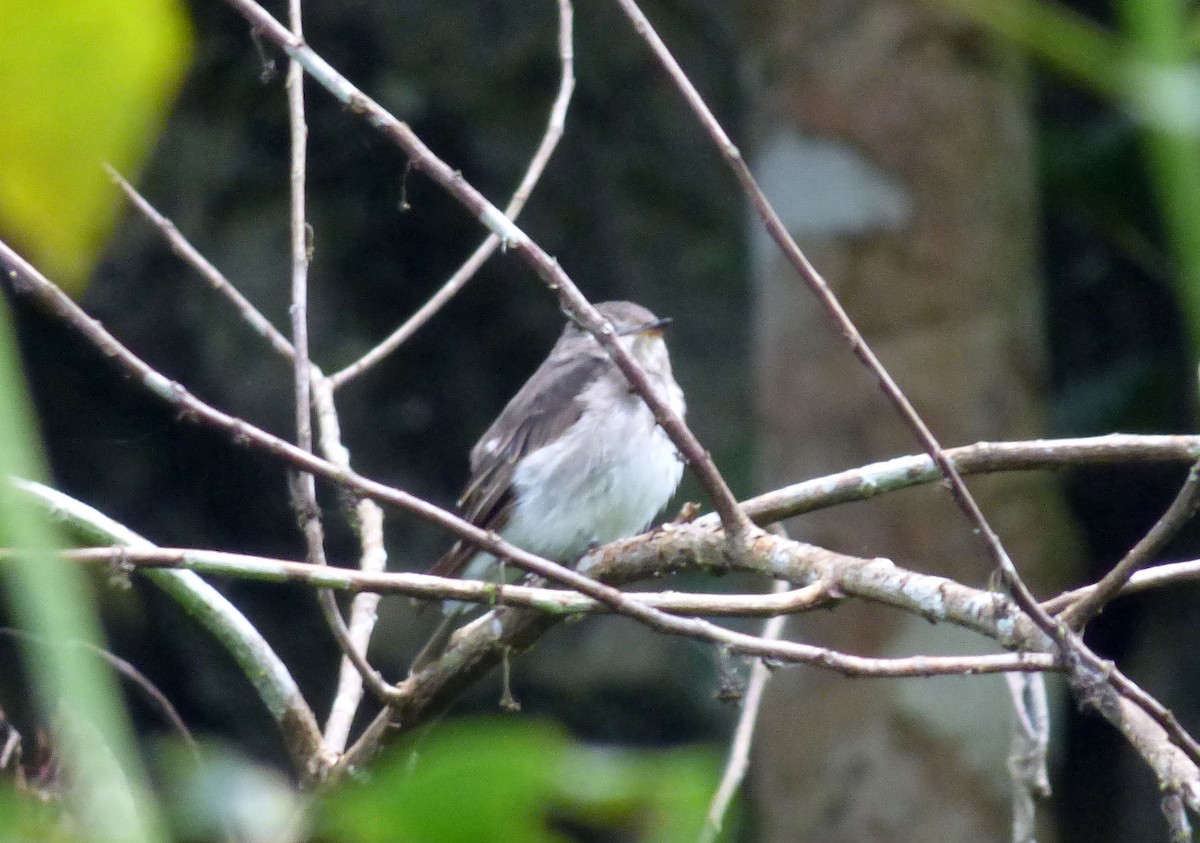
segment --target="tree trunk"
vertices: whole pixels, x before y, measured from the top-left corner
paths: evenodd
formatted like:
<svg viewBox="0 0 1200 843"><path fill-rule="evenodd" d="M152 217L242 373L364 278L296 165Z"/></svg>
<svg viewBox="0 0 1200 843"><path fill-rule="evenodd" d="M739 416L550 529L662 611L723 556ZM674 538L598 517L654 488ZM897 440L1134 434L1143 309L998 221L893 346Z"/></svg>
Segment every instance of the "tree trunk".
<svg viewBox="0 0 1200 843"><path fill-rule="evenodd" d="M882 360L944 445L1035 436L1040 432L1043 384L1035 245L1035 214L1027 88L1020 63L976 32L911 3L868 0L808 0L746 5L762 78L751 153L758 176L801 246L827 279ZM1007 771L1010 706L1002 678L856 681L808 669L778 672L764 708L753 788L767 841L998 841L1011 839ZM756 391L761 437L759 478L765 488L921 449L801 281L755 222L752 252L756 292ZM800 518L789 526L796 537L859 555L883 555L915 568L983 585L992 573L985 551L945 490L936 486ZM1061 507L1046 475L971 480L972 490L1018 566L1036 587L1064 582L1070 555ZM968 634L858 604L792 623L789 636L863 654L965 652L985 646Z"/></svg>

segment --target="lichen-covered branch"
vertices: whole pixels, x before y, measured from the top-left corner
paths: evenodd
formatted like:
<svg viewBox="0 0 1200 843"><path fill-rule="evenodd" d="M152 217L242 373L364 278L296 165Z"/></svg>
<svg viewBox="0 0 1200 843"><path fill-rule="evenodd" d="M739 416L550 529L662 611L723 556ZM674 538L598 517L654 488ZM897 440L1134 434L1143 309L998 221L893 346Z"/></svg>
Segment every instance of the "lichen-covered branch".
<svg viewBox="0 0 1200 843"><path fill-rule="evenodd" d="M218 640L234 658L279 727L284 744L299 776L305 780L318 780L325 776L336 758L324 750L316 719L287 668L249 620L219 592L193 572L185 570L148 570L146 574L155 584L174 599ZM14 478L11 482L48 510L51 516L67 524L73 532L94 543L127 547L132 551L154 551L155 545L89 506L41 484Z"/></svg>

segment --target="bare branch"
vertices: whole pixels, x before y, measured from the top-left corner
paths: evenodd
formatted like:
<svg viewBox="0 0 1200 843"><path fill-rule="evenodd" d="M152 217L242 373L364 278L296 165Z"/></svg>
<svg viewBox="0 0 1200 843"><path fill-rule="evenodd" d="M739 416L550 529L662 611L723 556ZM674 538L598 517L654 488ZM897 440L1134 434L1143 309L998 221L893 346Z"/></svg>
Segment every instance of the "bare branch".
<svg viewBox="0 0 1200 843"><path fill-rule="evenodd" d="M340 753L346 748L349 732L361 701L364 681L362 667L347 654L340 665L338 682L325 729L325 742L329 748ZM374 502L363 497L353 507L353 519L359 538L361 552L359 564L363 574L382 573L386 569L387 554L384 544L382 509ZM314 407L317 417L322 452L334 464L345 470L350 470L350 454L342 444L339 423L332 389L327 379L317 376L313 380ZM355 596L351 603L348 652L366 654L376 622L380 594L365 592Z"/></svg>
<svg viewBox="0 0 1200 843"><path fill-rule="evenodd" d="M133 664L109 651L85 641L69 641L68 645L81 649L97 657L136 687L152 708L156 710L175 734L195 756L198 752L198 746L192 734L167 696ZM0 628L0 635L12 638L26 644L49 648L56 644L30 631L10 628ZM5 766L0 757L0 771Z"/></svg>
<svg viewBox="0 0 1200 843"><path fill-rule="evenodd" d="M559 29L558 40L561 71L559 88L551 109L546 129L525 174L503 212L509 220L516 220L541 176L562 135L567 111L575 83L573 68L573 9L569 0L558 0ZM498 234L491 233L435 294L415 313L386 339L355 362L328 377L335 391L372 367L405 342L435 315L455 295L465 286L502 243Z"/></svg>
<svg viewBox="0 0 1200 843"><path fill-rule="evenodd" d="M1164 793L1168 795L1177 795L1193 812L1200 813L1200 768L1177 747L1171 741L1160 725L1135 704L1127 699L1117 699L1115 705L1100 709L1103 714L1122 734L1153 770Z"/></svg>
<svg viewBox="0 0 1200 843"><path fill-rule="evenodd" d="M116 184L120 187L135 207L164 237L174 252L199 273L214 290L228 298L245 321L279 353L290 358L295 354L290 341L209 261L182 234L172 221L158 211L126 180L109 166L107 171Z"/></svg>
<svg viewBox="0 0 1200 843"><path fill-rule="evenodd" d="M113 565L121 570L174 569L193 571L198 574L275 583L298 583L320 588L379 595L403 595L424 600L454 600L485 605L510 605L536 609L558 615L569 616L611 612L611 608L576 591L494 583L488 581L440 577L419 573L369 572L281 559L201 549L165 548L142 549L96 547L64 551L64 557L81 563ZM835 600L820 582L797 588L773 593L727 594L668 592L628 592L629 598L675 614L722 617L766 617L792 614L829 606ZM6 550L0 548L0 562L9 556Z"/></svg>
<svg viewBox="0 0 1200 843"><path fill-rule="evenodd" d="M1183 485L1167 509L1145 535L1105 576L1076 603L1068 607L1061 615L1062 620L1073 628L1080 629L1101 610L1106 603L1119 592L1134 573L1165 547L1170 540L1195 514L1200 505L1200 462L1193 464Z"/></svg>
<svg viewBox="0 0 1200 843"><path fill-rule="evenodd" d="M1097 437L1011 442L983 442L944 451L961 475L1001 471L1062 468L1080 465L1107 464L1130 462L1191 462L1200 457L1200 436L1151 436L1124 434L1111 434ZM934 482L942 476L929 455L914 455L895 458L791 485L744 501L741 506L755 522L763 526L797 515L852 501L866 500L879 494ZM703 516L699 521L709 523L712 516Z"/></svg>
<svg viewBox="0 0 1200 843"><path fill-rule="evenodd" d="M796 583L821 583L833 593L875 601L937 621L944 621L980 632L1008 648L1020 650L1018 659L1031 659L1019 668L1058 664L1046 651L1054 644L1006 597L949 580L902 569L885 559L860 559L763 533L739 548L730 546L718 530L689 524L669 525L646 536L614 542L583 559L580 565L604 580L625 582L685 568L751 571ZM501 608L460 631L443 657L398 685L402 700L391 711L382 713L347 753L338 769L354 767L371 755L391 723L411 730L439 713L466 688L494 666L507 652L524 650L557 619L516 608ZM967 663L865 660L820 650L801 652L805 647L787 642L770 643L753 636L709 635L707 628L687 632L721 643L736 652L802 661L853 675L892 676L911 671L966 669ZM1000 662L993 661L987 666L1000 668Z"/></svg>
<svg viewBox="0 0 1200 843"><path fill-rule="evenodd" d="M581 561L580 569L624 579L652 570L661 572L664 560L669 564L685 559L703 569L746 566L795 583L822 581L835 593L877 600L937 620L949 620L995 637L993 630L1007 630L997 640L1006 646L1046 652L1056 650L1068 667L1071 687L1081 703L1095 708L1108 692L1118 693L1142 708L1192 760L1200 761L1200 745L1183 729L1171 712L1126 677L1113 664L1099 657L1064 625L1053 623L1055 634L1051 635L1018 604L1014 605L994 594L992 606L977 601L981 591L969 594L958 591L966 586L940 578L917 578L885 559L861 560L797 542L773 545L774 536L756 537L744 551L718 551L695 538L703 533L704 525L665 525L658 535L666 535L666 544L677 536L688 536L673 552L662 553L663 547L653 543L662 556L657 559L645 556L645 547L635 542L613 542ZM1010 619L998 625L989 612L1003 611ZM769 571L762 571L761 560L768 562ZM1026 625L1035 625L1036 635Z"/></svg>
<svg viewBox="0 0 1200 843"><path fill-rule="evenodd" d="M1137 571L1121 589L1119 597L1183 582L1191 582L1200 579L1200 559L1182 562L1168 563ZM1050 615L1061 611L1067 606L1085 597L1096 586L1090 585L1066 592L1043 603L1043 607Z"/></svg>
<svg viewBox="0 0 1200 843"><path fill-rule="evenodd" d="M656 420L679 449L710 498L730 538L740 538L752 528L709 455L679 415L654 391L641 367L619 343L612 328L591 305L556 261L452 168L433 153L412 130L352 84L252 0L226 0L254 26L255 32L278 45L316 80L354 113L362 116L409 155L411 166L429 176L501 240L501 245L522 257L557 295L562 307L582 326L593 333L653 413Z"/></svg>
<svg viewBox="0 0 1200 843"><path fill-rule="evenodd" d="M418 573L384 573L381 568L363 568L362 572L338 567L320 568L296 561L201 549L157 548L150 550L131 550L123 548L88 548L66 552L68 558L87 563L110 563L135 569L160 567L188 570L207 575L281 583L293 582L367 595L403 595L423 600L453 600L491 605L498 604L529 607L556 614L572 615L610 612L608 606L574 591L451 578L444 578ZM848 595L832 593L820 581L778 594L721 594L662 591L629 593L629 597L672 613L719 617L767 617L825 607ZM1200 559L1157 566L1137 572L1120 592L1122 596L1200 579ZM1049 612L1076 599L1093 586L1067 592L1042 604ZM658 573L677 569L665 560ZM634 573L635 578L655 577L654 572ZM640 543L643 537L629 540Z"/></svg>
<svg viewBox="0 0 1200 843"><path fill-rule="evenodd" d="M720 571L723 567L767 573L794 581L812 581L819 589L807 593L807 605L830 590L881 602L937 620L944 620L982 632L1008 646L1031 650L1050 643L1003 597L946 580L900 569L887 561L850 558L819 548L764 535L743 552L732 554L719 532L683 525L610 545L588 559L593 570L616 581L670 568L697 566ZM383 714L384 723L392 716L407 728L425 721L512 649L522 649L562 616L503 608L466 628L455 640L445 657L398 686L394 715ZM693 618L657 628L723 644L734 651L820 666L855 676L894 677L1057 669L1056 659L1044 653L1026 652L1008 655L931 658L871 659L789 642L776 642L733 632ZM544 590L447 580L415 574L369 575L354 571L233 555L179 550L129 553L126 563L180 564L209 573L254 573L264 579L302 580L323 586L370 587L412 593L422 588L439 596L482 599L489 589L501 599L545 608L553 602L543 602ZM338 770L359 762L382 733L383 724L377 724L350 751ZM71 551L72 558L112 561L112 553L100 550ZM672 602L668 595L637 595L667 608ZM771 595L748 598L765 602Z"/></svg>
<svg viewBox="0 0 1200 843"><path fill-rule="evenodd" d="M309 359L307 319L307 294L309 257L309 236L306 218L305 195L307 130L303 92L304 73L298 63L290 60L286 83L290 131L290 169L291 319L295 399L296 443L304 451L313 452L311 401L311 373ZM314 479L311 474L301 473L292 487L303 525L310 561L324 560L322 528L315 493ZM298 39L303 39L300 0L289 0L288 7L292 34Z"/></svg>
<svg viewBox="0 0 1200 843"><path fill-rule="evenodd" d="M294 361L295 352L291 342L214 266L188 241L171 221L157 210L126 181L110 169L111 175L137 208L160 232L176 252L206 279L214 289L230 300L240 315L284 357ZM326 733L326 741L335 751L344 748L348 729L361 697L363 660L352 661L348 656L343 663ZM331 462L343 468L350 467L349 453L341 444L340 429L331 391L317 366L310 362L313 407L317 417L321 450ZM363 570L383 570L386 564L382 533L382 513L373 502L363 499L354 508L354 521L363 549L361 563ZM344 651L365 652L376 619L377 595L363 592L352 604L349 631L350 648L340 641ZM322 608L333 629L338 629L327 607Z"/></svg>
<svg viewBox="0 0 1200 843"><path fill-rule="evenodd" d="M111 173L135 205L163 235L178 253L204 276L216 290L228 298L242 317L282 355L291 360L296 359L293 346L220 271L215 268L179 231L177 227L117 174ZM351 722L361 699L362 671L366 666L365 659L346 657L343 661L326 731L326 743L337 752L345 747ZM350 467L350 454L341 443L340 430L332 390L318 368L310 362L313 408L317 417L321 452L334 464L346 469ZM386 565L386 551L383 546L382 511L372 502L363 498L353 509L354 524L362 546L361 568L367 571L383 571ZM378 595L363 592L352 602L349 626L349 645L339 639L344 652L362 653L366 651L375 622ZM339 630L326 601L322 609L336 636ZM377 696L383 687L376 682Z"/></svg>
<svg viewBox="0 0 1200 843"><path fill-rule="evenodd" d="M8 719L3 709L0 709L0 731L6 734L3 744L0 748L0 774L11 770L17 782L18 790L24 784L23 779L24 771L21 766L21 735Z"/></svg>
<svg viewBox="0 0 1200 843"><path fill-rule="evenodd" d="M764 535L744 550L731 554L720 533L686 526L612 543L588 557L589 568L609 581L622 582L685 568L757 572L796 582L811 581L819 590L804 592L804 608L813 608L824 591L863 598L978 631L1008 647L1020 647L1031 651L1048 644L1006 598L943 578L907 571L886 560L851 557L806 544ZM370 588L401 593L483 601L488 598L570 614L589 608L566 594L562 605L554 591L410 574L366 574L358 571L208 551L156 549L126 554L129 564L176 565L207 573L249 576L270 581L302 581L322 587ZM776 658L808 661L859 675L901 675L918 668L916 659L907 662L852 658L843 662L828 658L828 651L784 641L764 650L765 640L715 627L692 619L669 625L664 631L716 641L739 651ZM689 606L734 606L733 596L688 596ZM70 558L92 561L111 561L113 553L102 548L67 552ZM928 661L936 672L970 672L968 661ZM1050 661L1028 659L1018 669L1054 669ZM637 595L665 606L678 605L672 596ZM779 596L757 595L750 599L766 605ZM991 670L996 663L984 660L982 670Z"/></svg>
<svg viewBox="0 0 1200 843"><path fill-rule="evenodd" d="M1192 843L1193 837L1191 823L1186 811L1186 803L1181 790L1167 790L1162 797L1162 810L1168 822L1171 843Z"/></svg>
<svg viewBox="0 0 1200 843"><path fill-rule="evenodd" d="M849 655L795 642L778 642L729 630L698 618L671 617L652 605L689 613L692 608L724 610L720 614L765 614L765 607L810 610L827 601L830 590L845 592L973 629L1012 647L1014 634L1031 643L1028 631L1018 632L1021 621L994 595L940 578L906 571L885 560L849 557L804 544L767 536L728 561L730 569L751 571L778 570L789 579L814 579L811 586L789 595L703 595L621 594L622 600L602 603L610 610L630 615L632 605L652 619L642 621L659 631L723 644L738 652L829 668L849 675L889 677L1057 669L1053 659L1035 652L1018 653L1015 657L981 656L878 659ZM371 574L326 566L211 551L148 548L122 554L119 550L95 548L69 551L67 557L81 561L106 562L149 568L177 566L210 574L247 576L266 581L304 582L317 587L365 588L432 597L503 603L553 611L558 618L598 608L570 593L562 594L550 590L411 574ZM602 550L592 569L608 582L646 576L645 565L617 563L620 558L657 559L659 567L691 567L726 551L722 536L713 532L693 531L689 534L653 533L636 540L622 540ZM835 578L832 587L821 581L827 572ZM934 617L930 600L942 602Z"/></svg>
<svg viewBox="0 0 1200 843"><path fill-rule="evenodd" d="M312 231L306 220L305 195L307 130L304 111L303 70L296 61L290 60L286 84L290 130L290 221L292 272L290 315L292 327L294 386L295 391L296 445L304 451L312 454L313 444L311 404L313 370L309 358L307 318L307 295ZM332 591L318 588L317 599L323 616L344 656L359 673L362 681L382 701L387 702L390 689L379 673L370 666L363 651L356 647ZM289 485L294 507L299 517L310 563L325 566L324 529L316 496L315 479L311 473L300 472ZM289 20L293 37L303 40L301 0L289 0ZM329 747L339 752L343 747Z"/></svg>
<svg viewBox="0 0 1200 843"><path fill-rule="evenodd" d="M287 668L252 624L222 595L193 572L164 570L147 572L149 578L178 602L228 650L257 692L280 730L284 745L299 776L306 781L322 780L336 759L324 750L316 719ZM12 478L11 482L48 510L53 517L70 524L73 530L98 543L123 545L133 550L152 551L156 549L152 543L89 506L38 483Z"/></svg>
<svg viewBox="0 0 1200 843"><path fill-rule="evenodd" d="M713 843L721 831L728 808L748 769L755 728L764 690L771 672L762 657L753 661L750 677L735 730L726 766L722 778L710 804L705 824L698 839L701 843ZM760 636L766 640L775 640L782 637L786 619L782 614L768 619ZM785 593L789 585L786 581L780 580L775 583L774 592L778 594Z"/></svg>
<svg viewBox="0 0 1200 843"><path fill-rule="evenodd" d="M1036 843L1036 799L1051 795L1047 763L1050 733L1050 723L1044 675L1009 673L1005 677L1012 698L1014 713L1011 746L1008 765L1013 787L1012 843Z"/></svg>
<svg viewBox="0 0 1200 843"><path fill-rule="evenodd" d="M1111 686L1126 700L1136 705L1164 730L1171 742L1183 752L1193 764L1200 764L1200 745L1181 725L1173 713L1152 696L1142 689L1109 662L1101 662L1100 667ZM1077 668L1072 669L1069 678L1073 685L1081 681L1089 684L1094 682L1094 676L1086 672L1092 668L1086 664L1084 672ZM1085 698L1085 702L1094 706L1094 701ZM1091 686L1086 691L1091 692Z"/></svg>

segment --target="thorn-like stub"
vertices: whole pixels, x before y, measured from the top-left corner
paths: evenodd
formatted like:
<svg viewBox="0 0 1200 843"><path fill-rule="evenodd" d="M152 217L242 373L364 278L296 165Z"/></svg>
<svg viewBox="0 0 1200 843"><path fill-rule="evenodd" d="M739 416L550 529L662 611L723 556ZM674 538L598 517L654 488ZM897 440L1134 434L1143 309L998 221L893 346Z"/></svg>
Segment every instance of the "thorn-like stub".
<svg viewBox="0 0 1200 843"><path fill-rule="evenodd" d="M681 507L677 515L670 523L672 525L679 525L691 523L699 516L701 510L701 506L698 502L686 501Z"/></svg>

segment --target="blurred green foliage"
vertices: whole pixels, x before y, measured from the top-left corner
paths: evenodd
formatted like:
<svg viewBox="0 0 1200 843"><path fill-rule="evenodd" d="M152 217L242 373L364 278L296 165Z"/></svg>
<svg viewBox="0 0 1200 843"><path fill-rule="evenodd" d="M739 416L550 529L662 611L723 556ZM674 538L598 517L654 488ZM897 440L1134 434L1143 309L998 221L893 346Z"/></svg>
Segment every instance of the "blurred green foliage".
<svg viewBox="0 0 1200 843"><path fill-rule="evenodd" d="M187 14L178 0L0 0L0 40L5 58L0 64L0 231L20 245L27 257L74 294L79 294L116 220L118 192L101 167L106 162L127 175L137 172L154 142L189 61L192 37Z"/></svg>
<svg viewBox="0 0 1200 843"><path fill-rule="evenodd" d="M720 772L720 758L705 748L641 751L594 748L573 741L558 727L525 719L477 719L452 722L395 749L373 766L367 783L347 785L326 800L319 823L325 839L348 843L475 843L485 840L555 843L576 839L618 839L668 843L696 840Z"/></svg>
<svg viewBox="0 0 1200 843"><path fill-rule="evenodd" d="M175 741L159 745L156 779L174 841L257 843L300 843L307 840L352 843L475 843L494 840L510 843L568 843L573 840L622 840L646 843L690 843L697 839L721 771L719 755L706 748L636 750L592 747L577 741L549 722L508 717L466 719L437 726L393 749L371 765L361 781L348 781L316 798L297 793L278 772L249 760L236 749L207 744L199 753ZM54 804L42 804L31 788L22 796L0 787L0 843L74 843L91 838L70 815L63 815ZM737 827L736 805L724 826Z"/></svg>
<svg viewBox="0 0 1200 843"><path fill-rule="evenodd" d="M40 803L35 798L18 794L15 790L0 786L0 843L67 843L74 839L67 828L61 824L61 817L55 807Z"/></svg>
<svg viewBox="0 0 1200 843"><path fill-rule="evenodd" d="M306 797L296 791L281 772L250 760L238 749L225 745L207 743L198 748L174 740L161 743L157 748L156 780L161 782L162 801L174 841L236 841L240 843L298 843L309 838Z"/></svg>
<svg viewBox="0 0 1200 843"><path fill-rule="evenodd" d="M119 700L113 675L81 647L51 646L27 661L34 680L43 723L53 723L55 740L66 773L67 798L78 820L81 840L127 843L162 839L134 747L132 730ZM40 480L44 475L42 454L16 355L12 327L4 300L0 298L0 441L0 547L15 549L16 555L3 566L5 590L16 623L52 643L79 641L95 643L101 640L96 610L82 570L53 553L58 542L46 518L7 479L14 476Z"/></svg>

